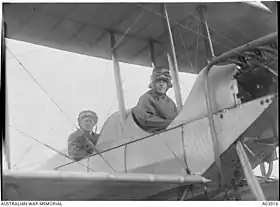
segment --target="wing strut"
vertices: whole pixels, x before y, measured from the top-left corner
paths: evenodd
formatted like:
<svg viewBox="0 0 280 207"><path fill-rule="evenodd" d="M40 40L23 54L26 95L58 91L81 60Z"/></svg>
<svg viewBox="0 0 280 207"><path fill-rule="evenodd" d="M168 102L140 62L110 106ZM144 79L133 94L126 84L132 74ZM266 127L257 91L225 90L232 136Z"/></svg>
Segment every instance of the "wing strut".
<svg viewBox="0 0 280 207"><path fill-rule="evenodd" d="M121 74L118 60L117 56L116 47L115 49L116 42L114 34L110 33L110 37L112 57L114 72L116 88L118 104L119 109L121 116L121 121L123 128L125 125L126 113L126 109L125 107L123 90L122 85Z"/></svg>
<svg viewBox="0 0 280 207"><path fill-rule="evenodd" d="M219 141L217 135L214 121L213 117L213 113L210 94L209 91L208 75L212 67L218 63L229 59L248 50L262 45L271 43L271 41L276 39L278 34L277 32L270 34L259 39L253 41L234 49L222 54L218 57L216 57L206 66L204 76L204 90L207 108L207 113L209 121L212 140L214 149L215 161L220 170L222 177L222 182L224 182L220 157L219 145ZM258 182L254 176L250 163L247 156L244 151L242 144L239 141L236 148L247 180L250 188L254 193L258 200L265 200L262 190L257 182Z"/></svg>
<svg viewBox="0 0 280 207"><path fill-rule="evenodd" d="M155 58L154 49L154 43L151 39L149 42L149 43L151 58L152 64L152 68L155 68L156 66Z"/></svg>
<svg viewBox="0 0 280 207"><path fill-rule="evenodd" d="M214 121L213 118L213 114L212 105L210 97L208 79L208 74L210 70L210 68L206 69L204 77L204 90L207 109L211 135L213 144L213 149L215 158L215 162L219 170L219 184L223 187L225 187L224 176L223 170L220 158L219 140L218 139ZM204 13L206 11L206 7L204 6L198 6L197 9L199 13L200 17L201 24L202 30L205 46L207 58L207 62L210 63L215 56L211 39L207 22L205 18Z"/></svg>
<svg viewBox="0 0 280 207"><path fill-rule="evenodd" d="M258 201L262 201L266 200L263 192L259 182L256 178L254 174L249 160L241 142L242 141L238 141L236 147L237 153L239 157L244 173L249 186L253 193L256 197Z"/></svg>
<svg viewBox="0 0 280 207"><path fill-rule="evenodd" d="M167 56L171 73L173 81L174 89L175 96L177 105L178 112L181 111L182 107L183 107L182 100L181 92L180 88L178 70L179 72L178 67L176 55L172 33L171 29L170 22L167 9L165 4L162 4L162 10L163 16L164 16L166 21L163 21L164 32L167 37L167 31L169 35L169 38L166 37L167 40L168 38L167 51Z"/></svg>
<svg viewBox="0 0 280 207"><path fill-rule="evenodd" d="M10 146L10 142L8 126L9 124L8 102L8 98L7 81L6 58L6 39L5 41L6 33L6 25L4 21L4 17L2 15L2 22L1 27L2 25L1 38L1 66L2 70L1 71L3 80L1 84L1 88L4 94L5 98L5 123L3 133L3 143L5 155L6 160L8 169L11 169L11 165Z"/></svg>
<svg viewBox="0 0 280 207"><path fill-rule="evenodd" d="M215 56L214 51L210 34L207 21L205 18L205 13L207 8L204 6L198 6L197 9L198 11L201 24L202 30L205 46L205 47L207 58L208 64Z"/></svg>

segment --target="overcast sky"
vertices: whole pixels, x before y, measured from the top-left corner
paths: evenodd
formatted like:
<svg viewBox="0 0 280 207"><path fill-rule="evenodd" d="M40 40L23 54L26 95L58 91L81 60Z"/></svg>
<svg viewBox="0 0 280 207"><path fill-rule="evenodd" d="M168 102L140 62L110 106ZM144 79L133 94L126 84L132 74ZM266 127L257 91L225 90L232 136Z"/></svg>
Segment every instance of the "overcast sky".
<svg viewBox="0 0 280 207"><path fill-rule="evenodd" d="M118 110L112 64L111 61L103 60L35 45L12 40L7 40L7 46L23 65L22 67L11 54L7 50L8 100L10 129L12 166L16 164L18 168L47 158L53 155L54 152L17 131L15 128L59 150L64 149L67 145L68 136L75 128L77 116L81 110L88 109L95 111L99 116L98 128L99 132L103 124L110 115ZM127 64L120 64L121 70L126 107L131 108L137 103L138 99L148 88L151 72L151 68ZM180 78L183 100L186 98L197 75L184 74L180 74ZM49 97L31 77L28 73L32 74L36 80L52 98L54 103ZM173 90L169 90L168 94L174 99Z"/></svg>

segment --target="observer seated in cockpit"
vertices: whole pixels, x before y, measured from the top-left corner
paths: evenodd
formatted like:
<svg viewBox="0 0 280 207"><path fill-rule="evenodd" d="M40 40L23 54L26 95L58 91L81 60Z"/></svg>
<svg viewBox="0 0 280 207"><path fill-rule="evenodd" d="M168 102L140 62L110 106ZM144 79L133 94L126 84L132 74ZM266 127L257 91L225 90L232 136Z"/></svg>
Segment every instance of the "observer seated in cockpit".
<svg viewBox="0 0 280 207"><path fill-rule="evenodd" d="M170 87L172 88L171 78L169 70L161 67L162 68L154 68L151 77L151 81L149 87L151 89L141 96L136 106L132 110L132 114L135 121L139 127L148 132L151 133L157 132L165 129L177 115L177 108L175 104L172 99L167 96L166 93Z"/></svg>
<svg viewBox="0 0 280 207"><path fill-rule="evenodd" d="M92 154L94 151L95 145L97 144L99 137L99 135L93 132L93 128L96 124L98 120L98 118L95 112L88 110L80 112L80 113L78 117L78 123L80 128L78 129L69 136L68 141L68 152L69 156L73 158L76 161L80 160L87 156Z"/></svg>

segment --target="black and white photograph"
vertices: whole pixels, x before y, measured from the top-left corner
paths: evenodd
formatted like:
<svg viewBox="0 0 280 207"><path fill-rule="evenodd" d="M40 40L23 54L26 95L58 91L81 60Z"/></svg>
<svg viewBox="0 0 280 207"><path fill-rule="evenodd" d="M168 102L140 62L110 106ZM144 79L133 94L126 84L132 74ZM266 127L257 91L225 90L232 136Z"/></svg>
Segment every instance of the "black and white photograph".
<svg viewBox="0 0 280 207"><path fill-rule="evenodd" d="M276 206L279 200L278 69L278 1L212 1L98 2L54 2L2 2L1 29L1 126L2 144L1 205L26 205L6 202L34 201L36 206L61 206L67 201L224 201L260 201L259 206L267 205Z"/></svg>

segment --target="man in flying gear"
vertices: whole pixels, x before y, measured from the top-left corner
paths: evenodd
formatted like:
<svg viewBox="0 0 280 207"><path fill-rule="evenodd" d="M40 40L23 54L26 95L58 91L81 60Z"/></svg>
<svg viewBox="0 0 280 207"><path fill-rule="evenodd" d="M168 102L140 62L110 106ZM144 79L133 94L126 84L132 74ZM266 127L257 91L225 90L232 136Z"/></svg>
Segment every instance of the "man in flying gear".
<svg viewBox="0 0 280 207"><path fill-rule="evenodd" d="M136 106L132 110L132 114L137 125L144 130L151 133L157 132L165 129L177 115L177 108L173 100L166 95L167 90L173 86L171 82L171 77L168 69L162 68L155 68L152 73L151 77L151 81L149 87L151 89L141 96Z"/></svg>
<svg viewBox="0 0 280 207"><path fill-rule="evenodd" d="M80 112L80 113L78 117L78 123L80 128L78 129L69 136L68 141L68 154L76 161L80 160L87 156L92 154L96 145L98 141L99 135L93 132L93 128L96 124L98 120L98 118L95 112L88 110Z"/></svg>

